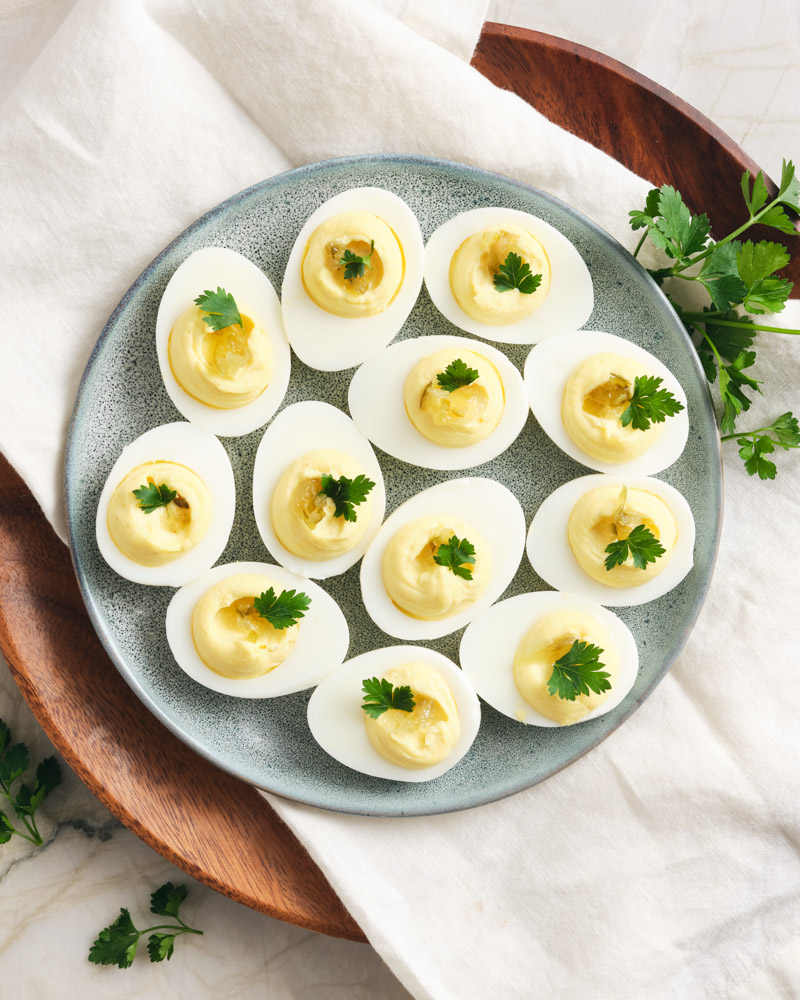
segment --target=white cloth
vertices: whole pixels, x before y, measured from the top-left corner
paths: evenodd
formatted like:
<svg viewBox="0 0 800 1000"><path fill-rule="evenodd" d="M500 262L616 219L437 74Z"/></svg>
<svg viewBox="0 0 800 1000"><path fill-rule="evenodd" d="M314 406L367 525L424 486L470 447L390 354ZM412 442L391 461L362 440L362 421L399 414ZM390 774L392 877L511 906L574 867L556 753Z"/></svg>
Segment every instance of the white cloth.
<svg viewBox="0 0 800 1000"><path fill-rule="evenodd" d="M333 815L269 798L311 852L373 943L416 997L434 1000L557 998L790 997L800 974L800 905L798 735L795 712L797 455L780 455L779 480L767 485L749 479L728 445L726 520L720 558L707 606L676 666L645 705L607 742L555 778L514 798L469 812L425 819L385 820ZM198 215L237 190L293 165L357 152L398 151L447 157L494 169L541 186L589 215L631 247L626 211L642 203L648 184L597 151L553 126L513 95L496 89L466 65L483 16L482 2L404 2L209 0L66 0L32 8L46 19L35 23L16 10L0 28L24 25L0 79L0 218L0 292L5 306L0 347L0 446L25 478L62 537L61 458L69 414L90 349L117 300L155 253ZM758 372L770 393L742 422L752 427L790 408L800 372L800 346L794 338L762 335ZM800 310L795 304L783 317L798 327Z"/></svg>

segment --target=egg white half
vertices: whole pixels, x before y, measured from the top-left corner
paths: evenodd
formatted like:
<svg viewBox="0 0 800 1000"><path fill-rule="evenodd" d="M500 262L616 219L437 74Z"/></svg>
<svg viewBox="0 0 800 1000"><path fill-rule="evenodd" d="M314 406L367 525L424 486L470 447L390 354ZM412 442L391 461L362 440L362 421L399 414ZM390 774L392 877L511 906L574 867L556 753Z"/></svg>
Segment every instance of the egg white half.
<svg viewBox="0 0 800 1000"><path fill-rule="evenodd" d="M294 572L316 579L325 579L343 573L360 559L377 533L384 518L386 499L382 471L370 444L347 415L337 408L323 402L307 401L294 404L282 410L265 432L256 454L253 478L253 501L255 517L259 532L268 551L279 563ZM307 453L319 449L329 449L343 452L351 456L376 485L371 492L372 512L369 527L360 542L350 551L324 561L309 560L287 550L278 539L272 523L271 510L273 492L285 470L294 461Z"/></svg>
<svg viewBox="0 0 800 1000"><path fill-rule="evenodd" d="M217 435L227 437L244 435L266 424L281 404L288 386L291 364L291 354L284 330L280 303L271 282L261 270L245 257L229 249L218 247L206 247L193 253L178 267L166 287L159 306L156 323L156 346L159 365L166 390L177 409L191 422ZM233 409L221 409L203 403L187 393L176 380L169 363L168 344L171 331L176 321L206 289L215 290L221 286L233 296L240 310L252 318L267 334L273 354L274 366L269 384L258 397L246 405Z"/></svg>
<svg viewBox="0 0 800 1000"><path fill-rule="evenodd" d="M465 756L474 741L480 725L480 704L471 683L456 665L441 654L420 646L391 646L365 653L348 661L322 681L312 695L308 705L308 722L313 736L327 753L346 766L372 776L396 781L417 782L433 780L452 768ZM372 746L367 735L364 712L361 706L363 700L362 683L364 679L383 676L390 669L411 662L424 662L438 671L450 688L458 708L461 727L459 738L451 753L438 764L419 770L404 768L387 760Z"/></svg>
<svg viewBox="0 0 800 1000"><path fill-rule="evenodd" d="M467 627L461 641L459 656L462 668L481 698L497 710L517 721L541 727L560 727L559 723L541 714L525 701L514 681L513 664L518 647L529 630L536 622L553 612L573 610L591 615L606 629L615 643L619 654L619 674L606 701L575 724L588 721L610 711L622 702L634 684L638 673L638 651L634 637L626 625L613 613L598 604L563 593L549 591L519 595L497 603Z"/></svg>
<svg viewBox="0 0 800 1000"><path fill-rule="evenodd" d="M535 515L527 535L526 551L534 571L550 585L575 597L589 600L608 607L624 607L645 604L662 596L677 586L692 569L695 534L694 518L686 500L678 490L659 479L643 477L618 477L597 474L580 477L561 486L544 501ZM646 490L660 497L670 508L677 524L678 538L671 559L659 575L639 586L624 588L615 588L601 583L585 574L573 554L568 541L567 524L574 505L583 494L597 488L615 485Z"/></svg>
<svg viewBox="0 0 800 1000"><path fill-rule="evenodd" d="M438 638L455 632L484 611L501 595L513 578L521 561L525 534L525 518L518 500L504 485L492 480L476 477L452 480L424 490L405 502L386 520L364 556L361 568L361 592L366 610L377 626L395 638L421 640ZM382 570L384 552L396 532L406 524L419 518L439 514L451 515L471 525L483 536L490 550L492 561L491 577L482 595L476 602L459 614L442 620L422 621L406 615L395 606L385 589Z"/></svg>
<svg viewBox="0 0 800 1000"><path fill-rule="evenodd" d="M593 284L587 267L577 249L563 234L540 218L521 211L500 207L485 207L462 213L448 220L431 235L425 247L425 284L436 307L447 319L462 330L484 339L501 343L534 344L557 333L578 329L589 319L594 307ZM531 233L544 247L551 265L551 284L545 300L535 312L513 324L503 325L485 324L467 315L454 297L450 286L449 273L452 257L465 240L482 230L500 228L504 225L518 226Z"/></svg>
<svg viewBox="0 0 800 1000"><path fill-rule="evenodd" d="M99 499L96 517L96 537L100 553L111 568L126 579L145 585L179 587L210 568L220 556L228 541L235 513L235 485L230 461L222 444L209 432L186 422L176 422L156 427L146 432L125 447L109 473ZM208 488L213 506L212 519L206 534L194 548L161 566L143 566L124 555L112 540L107 521L109 503L116 488L128 474L139 465L164 460L182 465L196 473Z"/></svg>
<svg viewBox="0 0 800 1000"><path fill-rule="evenodd" d="M423 241L418 221L406 202L391 192L380 188L364 187L344 191L325 202L311 214L298 235L288 260L281 293L285 329L293 350L305 364L322 371L336 371L354 367L384 348L400 330L417 300L421 288L423 263ZM405 263L403 282L394 299L384 311L374 316L351 318L333 315L316 304L306 292L302 278L302 266L308 243L314 231L331 217L348 211L370 213L382 219L392 230L400 243Z"/></svg>
<svg viewBox="0 0 800 1000"><path fill-rule="evenodd" d="M508 449L518 436L526 422L528 406L523 382L516 367L498 349L461 337L444 335L413 338L392 345L363 364L356 372L350 384L348 403L356 425L382 450L405 462L425 468L444 470L469 469L489 461ZM467 350L482 355L494 365L502 379L506 405L500 423L487 438L475 444L463 447L442 446L426 438L409 419L404 402L404 390L406 379L416 364L426 356L452 347L455 359L459 350Z"/></svg>
<svg viewBox="0 0 800 1000"><path fill-rule="evenodd" d="M547 435L567 454L583 465L601 472L623 475L650 475L661 471L676 462L685 448L689 430L688 404L685 392L670 370L652 354L627 340L604 332L583 330L559 334L535 346L529 354L524 367L524 381L533 414ZM565 386L573 371L587 358L599 353L614 353L641 363L644 369L663 380L662 388L671 392L685 409L664 421L664 430L645 453L628 462L620 463L603 462L583 451L566 432L561 415L562 402Z"/></svg>
<svg viewBox="0 0 800 1000"><path fill-rule="evenodd" d="M249 699L278 697L313 687L344 661L349 645L349 630L344 615L336 602L316 584L281 567L258 562L235 562L214 567L176 592L168 607L166 617L166 634L170 648L177 663L191 678L207 688L223 694ZM280 588L305 592L310 599L310 606L299 623L297 640L288 658L268 673L256 678L236 679L223 676L208 668L198 654L192 636L191 622L195 605L209 589L226 577L247 573L262 574L275 582Z"/></svg>

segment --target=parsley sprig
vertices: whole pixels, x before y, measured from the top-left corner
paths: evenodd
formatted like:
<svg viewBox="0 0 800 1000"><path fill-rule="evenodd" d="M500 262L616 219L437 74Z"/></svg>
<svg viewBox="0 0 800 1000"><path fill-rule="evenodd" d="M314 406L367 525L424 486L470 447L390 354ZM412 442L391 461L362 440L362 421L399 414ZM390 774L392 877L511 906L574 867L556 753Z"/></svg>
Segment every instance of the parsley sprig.
<svg viewBox="0 0 800 1000"><path fill-rule="evenodd" d="M375 678L362 680L362 689L364 693L362 708L370 718L376 719L390 708L411 713L415 706L412 688L408 685L398 686L393 686L388 680Z"/></svg>
<svg viewBox="0 0 800 1000"><path fill-rule="evenodd" d="M363 474L356 476L353 480L341 475L337 480L331 474L323 474L321 478L321 486L320 495L325 495L335 502L335 517L343 517L346 521L353 522L357 521L357 514L354 508L364 502L371 490L375 487L375 483Z"/></svg>
<svg viewBox="0 0 800 1000"><path fill-rule="evenodd" d="M669 390L659 388L663 381L660 377L650 376L635 376L633 391L628 405L621 415L620 419L622 426L632 425L634 429L644 431L650 428L651 423L663 423L667 417L673 416L685 408Z"/></svg>
<svg viewBox="0 0 800 1000"><path fill-rule="evenodd" d="M43 801L62 781L60 765L54 756L45 758L37 767L33 786L22 783L14 795L11 788L23 775L30 765L30 754L27 746L23 743L11 744L11 730L0 718L0 792L11 804L17 817L24 827L24 831L16 828L4 812L0 811L0 844L8 843L12 836L16 835L38 846L42 845L43 841L36 824L34 814Z"/></svg>
<svg viewBox="0 0 800 1000"><path fill-rule="evenodd" d="M549 695L573 702L579 695L587 695L593 692L599 694L611 688L610 675L602 669L605 665L599 659L603 649L584 641L575 640L567 653L554 662L551 675L547 682L547 688Z"/></svg>
<svg viewBox="0 0 800 1000"><path fill-rule="evenodd" d="M475 564L475 547L466 539L460 539L454 534L447 543L439 545L434 556L434 562L451 570L456 576L468 580L473 580L471 565Z"/></svg>
<svg viewBox="0 0 800 1000"><path fill-rule="evenodd" d="M352 281L363 276L367 268L373 268L370 262L374 251L374 239L370 244L370 253L367 255L358 255L349 249L345 249L340 259L340 266L344 266L344 279Z"/></svg>
<svg viewBox="0 0 800 1000"><path fill-rule="evenodd" d="M634 566L639 569L645 570L648 563L652 563L664 554L666 550L652 532L642 524L638 524L625 539L620 539L608 545L604 551L608 553L604 564L607 571L625 563L629 556L633 559Z"/></svg>
<svg viewBox="0 0 800 1000"><path fill-rule="evenodd" d="M436 377L439 387L450 393L462 387L470 385L479 378L478 370L470 368L462 359L456 359L447 366L444 372L438 373Z"/></svg>
<svg viewBox="0 0 800 1000"><path fill-rule="evenodd" d="M167 505L175 500L177 496L177 491L171 490L165 483L158 486L153 482L149 482L132 491L138 502L137 506L148 514L163 506Z"/></svg>
<svg viewBox="0 0 800 1000"><path fill-rule="evenodd" d="M266 620L277 630L282 630L295 625L298 620L304 617L304 613L309 609L311 601L305 593L292 590L283 590L278 596L271 586L267 591L254 598L254 607L257 613Z"/></svg>
<svg viewBox="0 0 800 1000"><path fill-rule="evenodd" d="M794 416L790 413L778 418L772 425L752 431L735 432L736 419L751 406L753 392L761 392L761 384L750 372L756 361L756 351L751 349L759 332L772 332L799 335L800 330L771 326L756 317L783 311L793 283L775 274L789 262L789 251L782 244L766 240L742 242L739 238L754 224L767 225L789 235L795 234L794 224L785 209L800 213L800 182L791 161L783 161L778 192L771 198L762 171L754 178L745 170L740 184L749 218L731 234L717 241L710 239L710 223L706 214L692 214L678 191L668 185L649 191L644 209L628 213L633 230L645 229L634 253L635 257L647 238L668 257L670 265L648 271L660 286L667 278L702 284L712 301L699 312L683 308L670 293L668 297L695 342L708 382L717 382L723 409L720 421L722 440L736 439L747 473L769 479L775 478L776 468L762 456L773 451L775 442L785 449L800 446L800 436L783 431L784 439L769 430L782 420L787 427Z"/></svg>
<svg viewBox="0 0 800 1000"><path fill-rule="evenodd" d="M757 474L761 480L774 479L777 473L776 464L763 456L774 452L776 444L785 450L800 447L800 430L797 420L790 411L780 416L771 424L743 434L732 433L723 437L722 441L734 438L739 446L739 454L743 461L747 472L751 475Z"/></svg>
<svg viewBox="0 0 800 1000"><path fill-rule="evenodd" d="M205 322L213 331L217 332L230 326L235 325L242 326L242 319L238 308L233 296L220 286L216 291L206 290L194 300L206 316Z"/></svg>
<svg viewBox="0 0 800 1000"><path fill-rule="evenodd" d="M140 931L135 928L128 908L121 908L119 916L112 924L102 930L90 948L88 961L101 965L115 965L121 969L130 968L135 958L139 939L146 934L150 934L147 947L151 962L158 962L172 958L175 939L184 933L203 935L202 931L189 927L179 915L179 910L188 893L188 887L167 882L152 893L150 911L157 915L175 918L177 924L156 925Z"/></svg>
<svg viewBox="0 0 800 1000"><path fill-rule="evenodd" d="M532 275L529 263L523 261L520 255L510 252L493 277L494 286L499 292L503 292L517 289L523 294L532 294L540 286L542 278L541 274Z"/></svg>

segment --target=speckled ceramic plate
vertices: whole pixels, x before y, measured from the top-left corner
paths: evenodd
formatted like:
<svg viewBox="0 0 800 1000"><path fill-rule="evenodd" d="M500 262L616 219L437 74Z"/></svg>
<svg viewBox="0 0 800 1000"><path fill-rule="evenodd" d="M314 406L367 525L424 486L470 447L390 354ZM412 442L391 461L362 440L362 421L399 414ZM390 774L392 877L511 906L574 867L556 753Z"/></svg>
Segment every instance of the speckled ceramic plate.
<svg viewBox="0 0 800 1000"><path fill-rule="evenodd" d="M311 165L277 176L231 198L197 221L160 254L131 287L111 317L92 354L78 394L67 446L65 487L71 550L87 608L105 648L137 696L181 739L218 766L263 789L322 808L375 815L419 815L463 809L499 799L545 779L593 747L624 721L662 678L685 641L703 601L715 561L722 501L719 445L710 399L694 350L662 293L629 254L603 231L564 204L524 184L458 164L417 157L385 156L351 158ZM327 755L310 736L305 716L310 691L266 701L242 700L212 692L192 681L173 661L165 636L165 612L174 590L139 586L117 576L101 558L94 539L95 503L121 447L154 425L180 419L161 381L154 343L155 320L161 294L176 267L192 252L206 245L231 247L261 267L279 289L291 247L307 216L323 201L348 188L366 185L388 188L405 199L417 215L425 237L450 216L477 206L502 205L536 214L565 234L585 259L594 281L595 309L586 326L624 336L652 352L670 368L687 392L691 424L690 438L681 459L659 476L683 492L693 509L697 531L694 568L675 590L649 605L618 610L639 642L640 672L632 691L618 708L591 722L559 730L521 726L483 703L480 732L468 755L455 767L431 783L390 782L351 771ZM542 500L560 485L589 471L557 449L530 414L522 433L506 453L469 472L507 484L521 502L528 524ZM255 524L251 501L252 461L263 430L224 442L234 469L237 491L235 528L220 561L269 560ZM351 633L350 657L395 643L371 622L361 602L358 564L342 576L320 583L346 610ZM290 385L283 405L316 398L345 409L352 370L325 374L306 367L293 356ZM387 484L387 514L417 491L462 474L412 467L376 449ZM398 338L461 333L436 311L424 289ZM547 588L524 559L504 597ZM461 632L425 644L457 661ZM499 348L521 369L530 347L500 344Z"/></svg>

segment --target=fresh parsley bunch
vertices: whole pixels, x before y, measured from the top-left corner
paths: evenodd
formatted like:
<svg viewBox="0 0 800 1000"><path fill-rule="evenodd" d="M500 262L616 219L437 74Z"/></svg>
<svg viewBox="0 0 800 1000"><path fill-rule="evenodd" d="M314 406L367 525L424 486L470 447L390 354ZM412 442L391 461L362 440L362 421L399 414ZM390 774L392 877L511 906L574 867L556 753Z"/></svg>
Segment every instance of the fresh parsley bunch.
<svg viewBox="0 0 800 1000"><path fill-rule="evenodd" d="M36 769L33 786L24 783L18 787L16 794L12 793L12 786L19 780L30 765L30 754L27 746L23 743L11 744L11 730L0 718L0 792L11 804L25 831L16 828L4 812L0 811L0 844L8 843L14 834L38 846L42 845L43 841L36 824L34 814L43 801L62 781L61 771L57 759L51 756L42 761Z"/></svg>
<svg viewBox="0 0 800 1000"><path fill-rule="evenodd" d="M757 359L753 345L759 332L773 332L798 335L800 331L770 326L758 317L783 311L793 283L775 274L791 260L788 249L780 243L763 240L757 243L738 239L752 226L759 223L794 236L796 229L785 209L800 214L800 182L791 161L783 161L778 193L771 199L762 171L754 179L746 170L740 185L749 217L739 228L719 241L710 239L710 223L706 214L692 214L678 191L668 185L649 191L644 209L629 212L631 228L645 230L634 252L636 257L647 238L670 259L668 266L647 270L660 286L667 279L673 279L668 297L694 341L708 381L717 382L723 407L720 423L723 441L735 439L747 472L763 479L775 479L776 465L763 456L774 453L776 446L786 450L800 446L798 423L790 411L766 426L746 431L735 430L736 419L752 405L752 392L761 392L760 382L750 373ZM674 297L677 281L701 283L712 302L700 312L684 309Z"/></svg>

